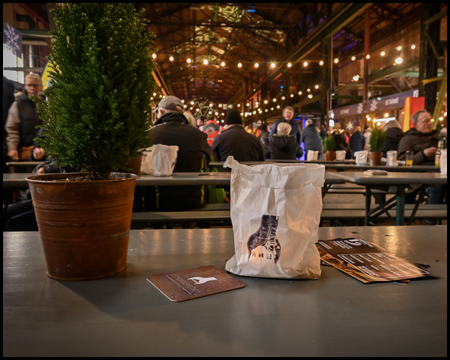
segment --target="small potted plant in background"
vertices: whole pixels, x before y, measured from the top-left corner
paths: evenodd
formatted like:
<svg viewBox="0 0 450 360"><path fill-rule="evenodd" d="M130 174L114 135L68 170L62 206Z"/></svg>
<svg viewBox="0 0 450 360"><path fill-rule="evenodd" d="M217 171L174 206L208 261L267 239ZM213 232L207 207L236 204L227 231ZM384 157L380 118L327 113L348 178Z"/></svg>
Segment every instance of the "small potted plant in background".
<svg viewBox="0 0 450 360"><path fill-rule="evenodd" d="M60 3L54 8L56 29L53 33L53 53L48 57L51 66L52 88L48 102L35 100L44 123L45 137L35 140L60 166L71 165L81 169L83 173L32 176L28 178L40 234L47 263L47 274L53 278L63 280L85 280L105 277L123 270L126 265L136 175L116 171L127 168L127 163L151 146L149 117L151 113L150 100L155 85L152 75L154 67L150 54L153 49L153 34L146 32L147 22L131 3Z"/></svg>
<svg viewBox="0 0 450 360"><path fill-rule="evenodd" d="M369 159L370 165L381 165L381 161L383 153L380 151L383 147L385 143L386 138L386 134L379 126L374 126L369 139L370 150L369 155Z"/></svg>
<svg viewBox="0 0 450 360"><path fill-rule="evenodd" d="M335 160L335 140L332 134L329 134L324 140L325 156L325 160L331 161Z"/></svg>

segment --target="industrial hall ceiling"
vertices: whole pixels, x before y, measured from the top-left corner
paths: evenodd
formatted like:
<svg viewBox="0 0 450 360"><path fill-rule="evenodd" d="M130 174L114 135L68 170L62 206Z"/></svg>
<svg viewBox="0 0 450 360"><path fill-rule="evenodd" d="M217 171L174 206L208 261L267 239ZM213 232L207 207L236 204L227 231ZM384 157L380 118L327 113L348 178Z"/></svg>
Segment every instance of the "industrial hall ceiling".
<svg viewBox="0 0 450 360"><path fill-rule="evenodd" d="M370 53L377 53L390 44L394 44L420 28L424 4L418 3L135 3L136 9L142 10L149 21L148 30L155 34L155 47L154 60L157 65L156 75L164 93L174 95L186 101L203 98L218 104L240 104L261 102L282 96L288 98L282 103L311 109L318 113L320 107L318 97L324 97L324 87L337 95L341 94L343 102L361 102L362 80L342 81L336 73L342 71L355 59L361 59L365 56L366 34L366 24L369 23ZM417 52L407 60L411 63L401 74L387 71L385 76L377 76L371 73L370 92L379 96L417 87L419 65ZM326 83L325 78L325 39L330 39L332 51L328 50L328 59L340 59L339 65L330 63L333 69L330 83ZM38 3L25 4L42 17L48 19L46 4ZM446 3L438 3L439 11L446 11ZM269 111L268 116L280 116L276 108L273 114ZM371 72L385 70L372 67ZM369 19L364 17L369 8ZM314 90L308 95L308 89Z"/></svg>

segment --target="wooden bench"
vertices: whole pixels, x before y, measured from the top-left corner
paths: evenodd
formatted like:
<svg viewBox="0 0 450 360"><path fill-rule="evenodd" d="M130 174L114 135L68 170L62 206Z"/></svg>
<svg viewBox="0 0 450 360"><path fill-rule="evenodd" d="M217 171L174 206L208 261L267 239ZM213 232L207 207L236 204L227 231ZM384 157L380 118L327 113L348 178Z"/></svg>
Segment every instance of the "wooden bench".
<svg viewBox="0 0 450 360"><path fill-rule="evenodd" d="M230 215L229 204L211 204L199 210L168 212L134 212L132 218L132 228L141 228L150 223L160 224L163 223L178 223L199 222L230 221ZM349 221L364 221L365 217L365 209L363 205L353 204L325 204L321 216L321 221L338 221L342 222ZM420 220L428 219L443 220L447 220L447 205L434 205L427 204L420 205L415 215L415 219ZM414 204L405 204L405 218L410 218L414 207ZM381 220L389 220L387 214L383 213L377 218ZM388 211L395 217L395 207Z"/></svg>
<svg viewBox="0 0 450 360"><path fill-rule="evenodd" d="M328 204L325 205L321 215L321 221L338 221L342 222L351 221L364 221L365 217L365 209L363 205L345 204ZM425 220L429 219L438 220L447 220L447 204L441 204L435 205L427 204L419 205L419 207L414 218L416 220ZM405 219L409 218L412 214L415 204L405 204ZM386 213L382 213L377 219L382 220L388 220L389 218ZM388 211L392 217L395 217L396 208L394 207ZM374 208L378 205L373 204L370 208Z"/></svg>

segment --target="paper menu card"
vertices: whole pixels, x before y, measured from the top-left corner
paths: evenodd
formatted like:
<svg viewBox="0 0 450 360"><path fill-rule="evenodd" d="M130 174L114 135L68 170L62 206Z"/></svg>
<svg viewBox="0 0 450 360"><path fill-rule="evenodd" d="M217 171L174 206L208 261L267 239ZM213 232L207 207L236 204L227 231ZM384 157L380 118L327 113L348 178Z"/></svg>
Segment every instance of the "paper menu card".
<svg viewBox="0 0 450 360"><path fill-rule="evenodd" d="M396 281L423 277L428 276L434 276L424 267L419 265L398 257L388 252L379 246L361 239L351 238L344 239L320 240L316 244L319 250L321 256L321 260L355 278L365 283L389 281Z"/></svg>

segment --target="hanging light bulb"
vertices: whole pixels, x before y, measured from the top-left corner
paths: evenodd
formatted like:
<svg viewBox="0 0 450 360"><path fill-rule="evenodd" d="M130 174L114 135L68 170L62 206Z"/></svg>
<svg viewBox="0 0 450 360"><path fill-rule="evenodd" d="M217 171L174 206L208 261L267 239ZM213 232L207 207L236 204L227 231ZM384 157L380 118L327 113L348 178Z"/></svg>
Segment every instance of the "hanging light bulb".
<svg viewBox="0 0 450 360"><path fill-rule="evenodd" d="M189 57L187 60L187 63L191 63L192 61Z"/></svg>
<svg viewBox="0 0 450 360"><path fill-rule="evenodd" d="M356 57L354 56L352 56L351 60L354 61L356 60Z"/></svg>
<svg viewBox="0 0 450 360"><path fill-rule="evenodd" d="M275 66L275 63L271 63L271 68L275 68L276 64Z"/></svg>
<svg viewBox="0 0 450 360"><path fill-rule="evenodd" d="M223 67L225 66L225 62L222 61L221 64L222 68Z"/></svg>
<svg viewBox="0 0 450 360"><path fill-rule="evenodd" d="M152 55L153 60L154 58L155 60L157 56L154 52Z"/></svg>
<svg viewBox="0 0 450 360"><path fill-rule="evenodd" d="M400 46L398 46L397 49L399 51L401 51L402 47Z"/></svg>
<svg viewBox="0 0 450 360"><path fill-rule="evenodd" d="M322 59L319 63L319 64L321 67L324 63Z"/></svg>
<svg viewBox="0 0 450 360"><path fill-rule="evenodd" d="M191 105L194 105L194 101L191 101Z"/></svg>
<svg viewBox="0 0 450 360"><path fill-rule="evenodd" d="M293 65L289 62L287 65L289 68Z"/></svg>
<svg viewBox="0 0 450 360"><path fill-rule="evenodd" d="M242 67L242 63L238 63L238 67L241 68Z"/></svg>
<svg viewBox="0 0 450 360"><path fill-rule="evenodd" d="M276 102L276 98L275 99L274 97L273 102Z"/></svg>
<svg viewBox="0 0 450 360"><path fill-rule="evenodd" d="M285 100L285 97L283 95L282 100Z"/></svg>
<svg viewBox="0 0 450 360"><path fill-rule="evenodd" d="M319 85L315 85L315 89L319 89Z"/></svg>
<svg viewBox="0 0 450 360"><path fill-rule="evenodd" d="M302 91L298 91L300 92L297 94L302 95Z"/></svg>
<svg viewBox="0 0 450 360"><path fill-rule="evenodd" d="M309 98L311 99L313 96L312 94L309 94L308 97Z"/></svg>
<svg viewBox="0 0 450 360"><path fill-rule="evenodd" d="M381 54L381 56L385 56L386 55L385 51L382 51Z"/></svg>
<svg viewBox="0 0 450 360"><path fill-rule="evenodd" d="M338 57L337 59L336 57L334 60L334 64L335 62L337 64L339 61Z"/></svg>
<svg viewBox="0 0 450 360"><path fill-rule="evenodd" d="M267 104L269 102L266 100L264 100L264 104Z"/></svg>
<svg viewBox="0 0 450 360"><path fill-rule="evenodd" d="M303 64L304 67L307 67L308 66L308 62L305 61Z"/></svg>
<svg viewBox="0 0 450 360"><path fill-rule="evenodd" d="M312 90L309 88L308 87L307 92L310 92Z"/></svg>
<svg viewBox="0 0 450 360"><path fill-rule="evenodd" d="M389 116L389 113L385 113L384 116L386 118L390 117Z"/></svg>
<svg viewBox="0 0 450 360"><path fill-rule="evenodd" d="M294 94L290 94L291 99L293 96L294 98Z"/></svg>
<svg viewBox="0 0 450 360"><path fill-rule="evenodd" d="M169 60L172 61L174 60L173 56L170 56Z"/></svg>
<svg viewBox="0 0 450 360"><path fill-rule="evenodd" d="M395 63L399 65L400 64L403 62L402 58L400 57L396 59L395 58Z"/></svg>
<svg viewBox="0 0 450 360"><path fill-rule="evenodd" d="M367 54L366 57L366 59L370 59L370 54Z"/></svg>
<svg viewBox="0 0 450 360"><path fill-rule="evenodd" d="M206 58L203 62L204 65L208 65L208 63L209 63L207 59Z"/></svg>
<svg viewBox="0 0 450 360"><path fill-rule="evenodd" d="M416 46L414 43L411 47L412 51L413 50L417 47Z"/></svg>
<svg viewBox="0 0 450 360"><path fill-rule="evenodd" d="M209 107L213 107L213 104L211 103L210 102Z"/></svg>
<svg viewBox="0 0 450 360"><path fill-rule="evenodd" d="M258 68L260 66L258 65L260 64L256 63L254 64L255 68Z"/></svg>

